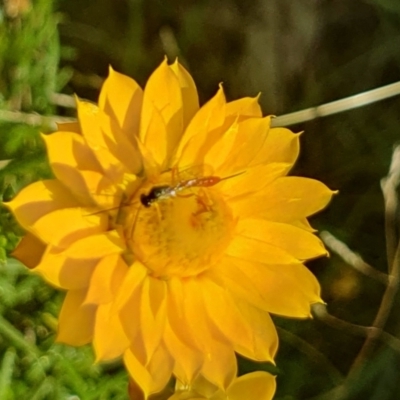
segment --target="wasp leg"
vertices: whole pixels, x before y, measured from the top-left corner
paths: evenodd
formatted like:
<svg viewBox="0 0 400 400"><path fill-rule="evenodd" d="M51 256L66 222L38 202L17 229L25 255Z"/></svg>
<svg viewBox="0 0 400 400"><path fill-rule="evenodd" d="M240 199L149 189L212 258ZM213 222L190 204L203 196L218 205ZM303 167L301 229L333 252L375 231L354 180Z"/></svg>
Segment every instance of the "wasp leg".
<svg viewBox="0 0 400 400"><path fill-rule="evenodd" d="M187 198L195 196L195 193L183 194L177 193L176 196L179 197L183 198Z"/></svg>
<svg viewBox="0 0 400 400"><path fill-rule="evenodd" d="M159 225L162 221L162 215L160 207L160 205L156 202L154 205L156 212Z"/></svg>
<svg viewBox="0 0 400 400"><path fill-rule="evenodd" d="M212 211L212 207L213 203L209 196L208 196L206 191L202 190L197 195L197 196L196 200L199 206L199 210L192 214L195 216L199 215L203 213Z"/></svg>
<svg viewBox="0 0 400 400"><path fill-rule="evenodd" d="M138 206L136 214L130 230L129 235L129 239L133 240L134 236L134 232L138 221L139 219L139 215L141 210L142 209Z"/></svg>
<svg viewBox="0 0 400 400"><path fill-rule="evenodd" d="M171 168L171 181L172 185L176 185L177 182L179 182L179 171L177 166L175 166Z"/></svg>

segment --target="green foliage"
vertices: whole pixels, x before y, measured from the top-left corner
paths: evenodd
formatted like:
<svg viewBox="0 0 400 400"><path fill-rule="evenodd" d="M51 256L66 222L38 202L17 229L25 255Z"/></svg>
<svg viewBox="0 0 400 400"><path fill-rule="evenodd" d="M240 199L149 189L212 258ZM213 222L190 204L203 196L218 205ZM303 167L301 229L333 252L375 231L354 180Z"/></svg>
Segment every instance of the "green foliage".
<svg viewBox="0 0 400 400"><path fill-rule="evenodd" d="M23 232L6 208L1 204L0 209L0 360L0 400L20 399L24 400L65 399L101 399L126 398L127 379L126 374L119 364L110 365L103 368L93 364L93 354L89 347L75 349L54 343L57 322L56 317L59 311L62 295L52 289L39 277L28 272L26 268L7 257L15 247ZM33 126L17 122L21 112L37 113L52 115L56 111L50 96L61 89L70 78L70 69L59 69L61 49L58 34L58 16L54 13L52 1L38 0L33 3L33 7L13 16L8 15L5 8L1 9L2 15L0 22L0 109L14 112L17 123L2 121L3 113L0 118L0 201L10 201L21 188L35 181L52 177L46 158L44 144L40 136L40 130L47 130L47 126Z"/></svg>
<svg viewBox="0 0 400 400"><path fill-rule="evenodd" d="M0 31L0 109L13 112L17 117L21 111L45 114L53 114L55 109L50 100L51 94L61 89L60 80L65 85L65 77L59 80L60 74L58 68L60 57L60 45L57 26L57 17L54 13L52 1L42 0L37 0L31 7L27 1L27 8L11 9L12 1L5 4L1 10ZM8 123L0 118L0 199L7 202L23 187L36 180L50 177L51 173L46 160L44 146L39 133L39 128L48 129L44 126L40 127L17 123ZM5 208L0 207L0 261L4 262L6 256L15 246L22 232Z"/></svg>
<svg viewBox="0 0 400 400"><path fill-rule="evenodd" d="M43 0L36 0L30 9L23 11L18 16L7 16L3 9L3 20L0 24L0 91L5 108L32 111L43 113L50 114L54 112L54 108L49 101L49 95L61 89L60 83L66 82L59 82L60 46L57 27L58 18L54 11L53 1Z"/></svg>
<svg viewBox="0 0 400 400"><path fill-rule="evenodd" d="M10 259L9 262L0 266L0 348L3 360L0 369L0 398L5 400L18 399L65 399L74 394L85 400L104 399L126 399L127 378L125 372L118 363L103 367L93 364L93 355L89 346L77 349L54 343L56 326L56 317L63 295L44 284L41 278L28 272L25 267Z"/></svg>

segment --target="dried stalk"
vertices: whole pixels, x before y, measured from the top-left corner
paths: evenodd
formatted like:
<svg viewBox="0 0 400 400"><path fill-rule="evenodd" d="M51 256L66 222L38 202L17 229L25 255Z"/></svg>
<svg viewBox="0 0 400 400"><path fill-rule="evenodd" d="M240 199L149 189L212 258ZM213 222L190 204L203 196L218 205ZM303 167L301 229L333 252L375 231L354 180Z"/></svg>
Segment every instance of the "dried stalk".
<svg viewBox="0 0 400 400"><path fill-rule="evenodd" d="M400 352L400 340L384 331L387 320L392 309L399 285L400 273L400 246L398 230L399 224L399 209L398 188L400 184L400 145L394 148L392 159L388 175L380 181L385 202L385 230L387 245L387 252L389 275L382 274L363 261L361 257L353 252L343 243L327 232L322 233L323 239L328 246L356 269L380 281L385 277L387 285L378 311L372 325L367 327L349 323L330 315L326 310L326 306L322 304L315 304L312 308L313 316L338 329L342 329L354 335L367 337L348 374L345 383L337 388L332 396L336 399L345 398L348 393L348 389L362 367L372 354L378 341L382 341L398 352Z"/></svg>
<svg viewBox="0 0 400 400"><path fill-rule="evenodd" d="M367 105L395 96L400 95L400 82L396 82L391 84L375 89L361 93L352 96L328 103L314 107L291 113L276 117L272 121L272 126L287 126L297 124L342 112Z"/></svg>
<svg viewBox="0 0 400 400"><path fill-rule="evenodd" d="M364 261L360 255L355 253L343 242L338 239L328 231L323 231L319 234L321 238L327 247L335 253L339 255L345 262L351 266L356 270L386 285L388 282L388 275L377 270L373 267Z"/></svg>
<svg viewBox="0 0 400 400"><path fill-rule="evenodd" d="M10 111L4 110L0 110L0 121L16 123L22 123L33 126L43 126L48 127L53 130L57 130L57 123L64 122L72 122L76 121L76 118L70 118L58 116L43 116L38 114Z"/></svg>

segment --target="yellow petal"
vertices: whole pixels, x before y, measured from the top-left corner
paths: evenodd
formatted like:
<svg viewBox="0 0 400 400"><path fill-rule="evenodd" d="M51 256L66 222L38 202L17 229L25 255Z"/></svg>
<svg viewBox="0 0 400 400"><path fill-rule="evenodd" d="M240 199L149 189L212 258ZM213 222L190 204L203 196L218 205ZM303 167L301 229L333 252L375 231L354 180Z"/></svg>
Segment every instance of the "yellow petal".
<svg viewBox="0 0 400 400"><path fill-rule="evenodd" d="M102 258L96 266L91 276L87 296L85 300L85 304L105 304L112 301L118 292L128 272L128 267L119 254L114 254Z"/></svg>
<svg viewBox="0 0 400 400"><path fill-rule="evenodd" d="M188 346L181 340L176 335L171 325L168 322L165 327L164 335L163 339L167 349L174 361L174 367L173 374L181 381L190 384L200 371L204 360L204 356L203 353Z"/></svg>
<svg viewBox="0 0 400 400"><path fill-rule="evenodd" d="M82 178L82 185L77 185L73 188L75 197L79 199L83 203L93 207L96 203L102 210L106 211L112 209L120 204L122 197L122 188L118 186L106 176L95 171L82 171L80 175ZM92 212L97 212L100 210L97 209ZM123 176L120 177L122 180Z"/></svg>
<svg viewBox="0 0 400 400"><path fill-rule="evenodd" d="M46 243L61 247L66 247L72 243L87 236L106 231L108 227L108 217L105 213L91 214L85 209L78 207L74 208L67 208L50 212L39 219L32 225L32 232L41 240Z"/></svg>
<svg viewBox="0 0 400 400"><path fill-rule="evenodd" d="M280 163L270 163L272 164L260 165L243 169L243 172L238 175L230 177L219 182L216 188L222 192L228 199L234 199L244 195L255 195L262 189L273 182L276 179L285 175L290 168L290 164Z"/></svg>
<svg viewBox="0 0 400 400"><path fill-rule="evenodd" d="M140 321L140 327L146 354L147 360L151 359L155 351L158 347L163 336L166 319L166 291L165 282L158 279L152 278L150 275L143 283L140 302L138 305L138 309Z"/></svg>
<svg viewBox="0 0 400 400"><path fill-rule="evenodd" d="M104 113L100 110L94 104L77 99L77 105L78 117L81 127L83 136L90 147L106 175L113 181L119 181L122 175L129 172L113 154L109 151L107 141L102 128L103 121L106 117Z"/></svg>
<svg viewBox="0 0 400 400"><path fill-rule="evenodd" d="M207 271L207 277L218 285L223 288L228 288L233 298L243 299L259 309L268 310L268 305L262 296L257 290L249 276L247 276L246 270L242 270L240 267L236 267L229 256L221 259L218 265L213 267L211 270Z"/></svg>
<svg viewBox="0 0 400 400"><path fill-rule="evenodd" d="M289 253L281 248L271 244L239 235L236 235L232 240L225 252L228 255L238 259L269 264L291 264L298 263L297 259Z"/></svg>
<svg viewBox="0 0 400 400"><path fill-rule="evenodd" d="M79 240L70 245L63 253L65 256L77 259L100 259L106 256L114 254L119 254L123 252L125 248L125 244L124 242L116 231L108 231L108 232L92 235Z"/></svg>
<svg viewBox="0 0 400 400"><path fill-rule="evenodd" d="M250 118L238 123L236 131L229 135L229 131L223 135L220 139L211 149L207 154L204 160L205 163L213 166L217 175L225 176L246 170L250 166L257 165L254 160L262 147L267 137L270 126L270 116L263 118ZM229 153L225 154L224 149L229 148ZM232 141L229 136L231 136L234 135L233 146Z"/></svg>
<svg viewBox="0 0 400 400"><path fill-rule="evenodd" d="M135 358L139 358L141 362L145 364L147 359L147 354L145 350L144 343L145 337L144 339L141 333L141 310L142 306L141 302L143 297L143 287L147 277L147 273L144 267L140 266L139 263L135 263L130 268L119 291L118 295L115 301L114 308L120 318L124 330L131 343L138 342L135 349Z"/></svg>
<svg viewBox="0 0 400 400"><path fill-rule="evenodd" d="M138 303L140 300L141 291L142 287L138 287L135 291L131 297L132 302L130 303L128 302L126 306L122 308L118 315L121 322L122 328L130 342L134 347L134 352L131 351L133 357L134 356L136 361L140 362L142 364L146 364L147 359L143 343L143 338L140 334L140 320L138 310L137 312ZM134 305L135 307L131 309L129 315L129 305ZM136 304L134 304L134 300L136 300Z"/></svg>
<svg viewBox="0 0 400 400"><path fill-rule="evenodd" d="M137 336L131 336L127 334L128 339L129 337L130 345L130 350L137 360L139 362L144 366L146 366L149 364L149 360L147 356L144 340L140 330L139 329L136 335ZM127 333L126 329L124 333ZM140 321L139 317L138 320Z"/></svg>
<svg viewBox="0 0 400 400"><path fill-rule="evenodd" d="M167 297L167 306L168 322L173 332L182 343L192 349L199 351L203 354L205 347L202 338L198 337L196 330L192 331L186 319L184 311L185 295L183 287L185 282L184 282L177 278L172 278L167 281L168 296Z"/></svg>
<svg viewBox="0 0 400 400"><path fill-rule="evenodd" d="M98 260L79 260L66 257L58 248L48 247L48 250L44 254L40 262L33 271L41 275L50 283L59 288L74 290L86 288L89 284L90 279Z"/></svg>
<svg viewBox="0 0 400 400"><path fill-rule="evenodd" d="M217 386L218 388L225 389L230 385L237 374L237 360L233 348L224 343L216 342L216 351L207 354L205 358L201 374L208 380Z"/></svg>
<svg viewBox="0 0 400 400"><path fill-rule="evenodd" d="M286 128L273 128L270 129L262 147L252 162L253 166L254 165L272 162L287 163L293 165L297 158L299 153L299 135L294 133Z"/></svg>
<svg viewBox="0 0 400 400"><path fill-rule="evenodd" d="M185 391L181 392L177 392L175 393L170 397L168 397L168 400L203 400L207 399L203 397L192 391Z"/></svg>
<svg viewBox="0 0 400 400"><path fill-rule="evenodd" d="M146 149L151 155L151 157L157 164L161 166L161 169L166 169L167 165L165 164L169 153L169 145L167 127L159 110L150 102L147 102L145 109L147 114L142 113L144 119L146 115L150 115L147 118L147 125L141 123L140 138Z"/></svg>
<svg viewBox="0 0 400 400"><path fill-rule="evenodd" d="M182 90L178 76L168 65L166 58L150 77L146 85L144 92L140 129L140 138L147 148L151 149L156 160L162 165L166 166L166 162L171 156L184 131L184 119ZM162 152L155 152L158 147L163 147ZM161 120L155 125L153 121L154 118ZM163 125L166 129L161 129Z"/></svg>
<svg viewBox="0 0 400 400"><path fill-rule="evenodd" d="M119 127L133 136L139 134L139 127L140 115L142 107L143 91L135 81L129 77L114 71L111 66L109 69L109 75L103 84L99 99L99 108L118 122ZM133 139L131 144L134 144Z"/></svg>
<svg viewBox="0 0 400 400"><path fill-rule="evenodd" d="M69 291L66 296L60 312L57 338L56 341L64 343L74 346L80 346L89 343L93 336L94 319L96 310L96 307L91 305L82 305L83 302L86 295L86 290Z"/></svg>
<svg viewBox="0 0 400 400"><path fill-rule="evenodd" d="M313 303L321 302L320 293L320 287L314 275L302 264L282 265L270 265L245 261L235 258L225 257L226 259L219 268L220 274L225 274L232 279L237 275L245 274L250 281L254 290L263 298L264 304L261 308L269 312L290 317L303 318L307 318L311 317L310 306ZM232 261L227 268L228 260ZM237 289L233 286L231 286L233 291ZM247 301L252 301L250 295ZM239 296L240 292L236 292Z"/></svg>
<svg viewBox="0 0 400 400"><path fill-rule="evenodd" d="M127 302L131 301L131 297L134 295L136 290L139 290L143 283L143 280L147 278L148 270L141 263L137 261L130 265L122 283L118 291L118 294L114 306L117 313L121 307L125 306ZM134 307L132 308L134 309L138 308L138 302L135 297L135 299L133 302Z"/></svg>
<svg viewBox="0 0 400 400"><path fill-rule="evenodd" d="M187 129L186 128L190 121L199 109L199 103L197 91L194 80L186 69L176 60L170 67L176 75L178 79L181 90L182 101L183 123L183 129Z"/></svg>
<svg viewBox="0 0 400 400"><path fill-rule="evenodd" d="M86 143L83 137L79 135L66 132L57 132L51 135L44 136L48 152L49 160L55 175L61 181L73 192L74 196L84 204L88 205L92 204L92 194L95 193L92 180L95 176L97 185L108 188L112 185L112 181L105 176L101 167L93 153Z"/></svg>
<svg viewBox="0 0 400 400"><path fill-rule="evenodd" d="M20 241L17 246L12 253L11 256L19 261L29 268L34 268L39 264L44 252L46 248L45 244L33 235L28 232Z"/></svg>
<svg viewBox="0 0 400 400"><path fill-rule="evenodd" d="M234 120L231 125L224 130L221 135L218 135L219 139L212 146L212 143L205 155L203 161L205 165L210 165L215 175L225 176L230 175L232 171L227 171L221 168L221 165L225 162L227 158L230 158L231 153L234 152L236 141L238 135L239 125L237 120ZM236 173L236 170L232 173Z"/></svg>
<svg viewBox="0 0 400 400"><path fill-rule="evenodd" d="M42 135L42 137L45 142L47 149L50 164L66 164L78 170L77 173L81 170L89 170L101 172L101 168L94 154L81 135L75 133L62 131L47 135Z"/></svg>
<svg viewBox="0 0 400 400"><path fill-rule="evenodd" d="M204 363L201 372L204 377L220 388L227 388L235 377L237 372L237 364L233 348L219 332L210 321L209 317L202 298L202 289L201 280L194 278L186 281L183 286L185 299L183 307L187 323L191 330L202 340L205 350Z"/></svg>
<svg viewBox="0 0 400 400"><path fill-rule="evenodd" d="M12 201L4 204L6 206L13 212L19 224L26 229L30 229L31 225L44 215L55 210L71 207L80 206L66 187L60 182L56 180L44 180L33 183L22 189Z"/></svg>
<svg viewBox="0 0 400 400"><path fill-rule="evenodd" d="M138 361L133 352L129 348L124 355L124 363L131 377L140 387L143 391L146 399L150 394L160 392L165 386L171 377L173 364L170 356L163 346L159 346L148 365L144 366Z"/></svg>
<svg viewBox="0 0 400 400"><path fill-rule="evenodd" d="M216 325L219 330L227 339L232 345L237 344L251 352L254 348L251 322L246 319L240 314L230 293L228 290L222 288L211 280L205 277L201 281L203 298L206 309L211 321Z"/></svg>
<svg viewBox="0 0 400 400"><path fill-rule="evenodd" d="M75 121L73 122L67 122L63 123L57 122L57 131L71 132L79 134L81 134L81 132L79 122Z"/></svg>
<svg viewBox="0 0 400 400"><path fill-rule="evenodd" d="M301 229L288 224L273 222L261 219L253 219L240 219L237 225L237 230L238 234L279 248L301 260L305 260L322 256L328 254L321 240L313 234Z"/></svg>
<svg viewBox="0 0 400 400"><path fill-rule="evenodd" d="M253 117L262 117L262 111L258 101L258 96L253 98L246 97L233 101L227 103L226 106L225 112L227 116L239 117L241 121L242 120Z"/></svg>
<svg viewBox="0 0 400 400"><path fill-rule="evenodd" d="M104 139L108 147L109 152L124 165L125 169L133 174L139 174L143 167L143 158L138 146L137 137L132 135L134 131L126 132L120 127L115 119L105 115L100 120L101 127L104 137Z"/></svg>
<svg viewBox="0 0 400 400"><path fill-rule="evenodd" d="M294 226L312 233L316 232L317 231L313 228L312 227L306 218L304 218L297 220L289 222Z"/></svg>
<svg viewBox="0 0 400 400"><path fill-rule="evenodd" d="M271 117L265 117L263 118L251 118L239 123L239 127L235 152L231 154L230 158L226 160L227 168L234 170L229 164L236 164L236 169L241 169L247 166L252 166L257 165L256 159L257 155L268 137L268 133L270 129ZM241 168L237 168L239 164Z"/></svg>
<svg viewBox="0 0 400 400"><path fill-rule="evenodd" d="M233 209L235 214L245 218L250 217L263 218L279 222L288 222L301 219L308 216L312 215L321 210L328 204L332 196L335 192L332 191L319 181L307 178L297 177L282 177L275 180L256 195L251 197L241 198L231 200L230 204Z"/></svg>
<svg viewBox="0 0 400 400"><path fill-rule="evenodd" d="M249 358L260 361L273 361L278 345L278 339L275 327L268 313L268 303L266 299L259 297L263 295L253 283L246 270L238 268L234 263L228 263L227 259L220 264L214 274L208 272L207 277L212 280L221 290L229 292L235 304L235 308L241 316L250 330L250 337L242 337L238 329L235 342L233 341L235 351ZM224 319L227 317L220 317Z"/></svg>
<svg viewBox="0 0 400 400"><path fill-rule="evenodd" d="M224 124L225 120L224 109L226 102L224 93L221 86L216 94L211 100L201 107L192 119L184 133L179 145L172 164L177 164L183 167L188 166L201 164L206 151L211 144L215 143L224 130L219 130Z"/></svg>
<svg viewBox="0 0 400 400"><path fill-rule="evenodd" d="M276 382L275 377L268 373L263 371L256 371L238 377L227 391L228 400L242 400L246 399L251 400L272 400L276 390Z"/></svg>
<svg viewBox="0 0 400 400"><path fill-rule="evenodd" d="M57 178L67 186L77 199L84 204L88 205L92 204L91 193L84 175L86 171L90 171L91 173L103 176L100 166L93 154L85 142L82 136L66 132L57 132L51 135L44 136L47 148L49 160L53 171Z"/></svg>
<svg viewBox="0 0 400 400"><path fill-rule="evenodd" d="M206 399L219 400L226 399L226 393L217 387L201 375L199 375L194 382L190 385L190 389L201 399L205 398ZM175 385L176 391L181 391L184 393L188 388L184 386L181 382L177 381Z"/></svg>
<svg viewBox="0 0 400 400"><path fill-rule="evenodd" d="M111 360L121 356L129 346L129 341L122 328L118 315L111 312L112 307L111 302L107 304L103 304L98 307L96 314L94 332L93 344L96 356L96 362Z"/></svg>
<svg viewBox="0 0 400 400"><path fill-rule="evenodd" d="M186 281L182 282L182 295L183 305L182 303L183 320L186 321L186 328L188 329L192 336L196 338L194 345L199 344L206 355L210 354L214 351L215 340L212 336L212 328L208 323L208 319L206 315L202 298L196 286L197 278L193 278Z"/></svg>
<svg viewBox="0 0 400 400"><path fill-rule="evenodd" d="M246 301L242 301L238 300L237 303L238 308L244 317L248 320L252 327L253 331L253 350L250 352L239 344L235 345L235 351L247 357L257 361L265 361L273 363L278 347L278 337L275 326L269 314L266 312L251 305Z"/></svg>

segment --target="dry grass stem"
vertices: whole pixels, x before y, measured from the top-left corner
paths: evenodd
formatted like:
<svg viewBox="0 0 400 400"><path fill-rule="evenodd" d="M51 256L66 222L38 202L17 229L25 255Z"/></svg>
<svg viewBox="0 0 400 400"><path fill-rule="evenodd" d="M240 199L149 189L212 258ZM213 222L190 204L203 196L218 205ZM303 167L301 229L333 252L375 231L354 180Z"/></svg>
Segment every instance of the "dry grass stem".
<svg viewBox="0 0 400 400"><path fill-rule="evenodd" d="M356 270L386 285L388 282L388 275L377 270L373 267L364 261L360 255L354 252L343 242L338 239L328 231L323 231L319 234L321 238L327 247L336 254L340 256L347 264L351 266Z"/></svg>
<svg viewBox="0 0 400 400"><path fill-rule="evenodd" d="M272 126L288 126L301 123L323 117L346 111L367 105L395 96L400 95L400 81L382 87L361 93L335 101L318 106L291 113L276 117L272 121Z"/></svg>

